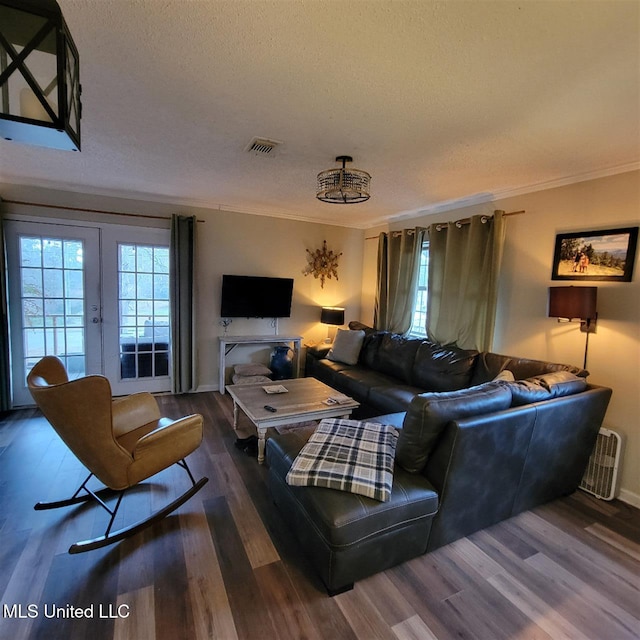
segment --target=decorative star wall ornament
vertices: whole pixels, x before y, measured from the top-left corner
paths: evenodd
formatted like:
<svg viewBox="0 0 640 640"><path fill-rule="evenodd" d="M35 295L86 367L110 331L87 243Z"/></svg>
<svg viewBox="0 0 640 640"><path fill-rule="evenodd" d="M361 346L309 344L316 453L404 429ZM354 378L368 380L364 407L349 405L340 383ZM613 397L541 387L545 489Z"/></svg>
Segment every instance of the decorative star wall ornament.
<svg viewBox="0 0 640 640"><path fill-rule="evenodd" d="M337 267L338 269L338 260L342 252L336 254L332 250L328 250L326 240L325 240L321 249L316 249L315 253L307 249L308 259L309 262L302 272L305 276L311 274L317 279L320 279L321 288L324 287L325 278L330 280L333 276L338 281Z"/></svg>

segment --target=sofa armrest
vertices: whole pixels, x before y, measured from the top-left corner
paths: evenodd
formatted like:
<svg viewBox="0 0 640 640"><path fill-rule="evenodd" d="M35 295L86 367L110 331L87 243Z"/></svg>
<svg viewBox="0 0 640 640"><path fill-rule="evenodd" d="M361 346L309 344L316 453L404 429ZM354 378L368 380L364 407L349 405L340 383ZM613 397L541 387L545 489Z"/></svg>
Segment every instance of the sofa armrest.
<svg viewBox="0 0 640 640"><path fill-rule="evenodd" d="M198 448L202 442L203 432L203 418L198 413L175 420L162 417L158 422L157 428L140 438L132 452L134 460L127 471L130 486L144 480L184 458Z"/></svg>
<svg viewBox="0 0 640 640"><path fill-rule="evenodd" d="M427 463L424 474L433 485L440 496L440 511L434 522L429 543L429 551L510 517L517 493L536 417L535 407L529 406L448 422Z"/></svg>
<svg viewBox="0 0 640 640"><path fill-rule="evenodd" d="M537 410L536 423L529 446L518 493L514 507L514 514L529 509L553 499L572 493L577 489L583 476L605 415L612 392L610 388L589 384L586 391L573 395L536 403Z"/></svg>
<svg viewBox="0 0 640 640"><path fill-rule="evenodd" d="M577 489L606 411L611 392L608 388L589 385L586 391L579 393L483 415L449 422L435 446L423 472L440 495L440 511L433 524L428 550L432 550L525 510L569 494Z"/></svg>
<svg viewBox="0 0 640 640"><path fill-rule="evenodd" d="M367 418L367 421L387 425L392 425L397 428L401 429L407 412L398 412L396 413L388 414L377 416L371 418Z"/></svg>
<svg viewBox="0 0 640 640"><path fill-rule="evenodd" d="M140 438L133 452L134 459L138 460L145 456L162 455L166 451L168 455L180 460L201 445L203 434L203 417L199 414L193 414L175 420L164 418L160 420L157 428Z"/></svg>
<svg viewBox="0 0 640 640"><path fill-rule="evenodd" d="M326 343L322 342L312 346L308 346L306 351L307 357L311 357L315 359L322 359L326 358L328 354L332 347L332 343Z"/></svg>

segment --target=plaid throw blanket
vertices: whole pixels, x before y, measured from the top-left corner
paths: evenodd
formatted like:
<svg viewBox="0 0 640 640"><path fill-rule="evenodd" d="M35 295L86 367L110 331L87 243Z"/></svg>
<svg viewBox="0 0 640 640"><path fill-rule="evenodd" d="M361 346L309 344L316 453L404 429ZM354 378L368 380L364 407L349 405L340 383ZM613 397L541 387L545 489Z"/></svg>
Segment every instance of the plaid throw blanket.
<svg viewBox="0 0 640 640"><path fill-rule="evenodd" d="M398 432L393 426L342 419L324 419L297 456L286 478L287 484L295 486L319 486L363 495L384 502L389 501L393 480L393 468Z"/></svg>

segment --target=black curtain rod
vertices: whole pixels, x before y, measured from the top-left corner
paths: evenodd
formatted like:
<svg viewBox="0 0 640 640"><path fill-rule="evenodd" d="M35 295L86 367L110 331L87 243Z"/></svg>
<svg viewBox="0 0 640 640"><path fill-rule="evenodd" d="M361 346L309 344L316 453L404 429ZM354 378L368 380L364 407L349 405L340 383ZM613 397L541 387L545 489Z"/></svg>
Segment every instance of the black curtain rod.
<svg viewBox="0 0 640 640"><path fill-rule="evenodd" d="M1 199L0 203L21 205L48 208L86 213L95 213L119 216L163 220L170 220L170 217L135 213L131 213L111 211L58 205L53 205L40 203L10 200ZM206 221L197 219L197 222L203 223Z"/></svg>
<svg viewBox="0 0 640 640"><path fill-rule="evenodd" d="M453 222L459 226L470 224L470 218L465 218ZM524 214L526 210L519 210L521 211L516 211L504 213L503 217L515 215ZM445 226L449 223L431 223L429 226L435 225L436 227L441 226ZM367 240L378 239L379 235L375 236L371 236L364 238ZM484 215L483 217L487 219L491 218L491 215Z"/></svg>

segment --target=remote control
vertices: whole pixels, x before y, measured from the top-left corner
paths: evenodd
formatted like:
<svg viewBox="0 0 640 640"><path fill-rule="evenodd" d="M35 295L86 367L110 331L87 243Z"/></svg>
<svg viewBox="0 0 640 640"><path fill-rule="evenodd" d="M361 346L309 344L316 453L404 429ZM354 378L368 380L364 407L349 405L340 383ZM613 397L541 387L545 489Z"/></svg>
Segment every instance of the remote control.
<svg viewBox="0 0 640 640"><path fill-rule="evenodd" d="M265 409L270 412L272 412L272 413L277 411L277 409L269 405L264 405L264 409Z"/></svg>

